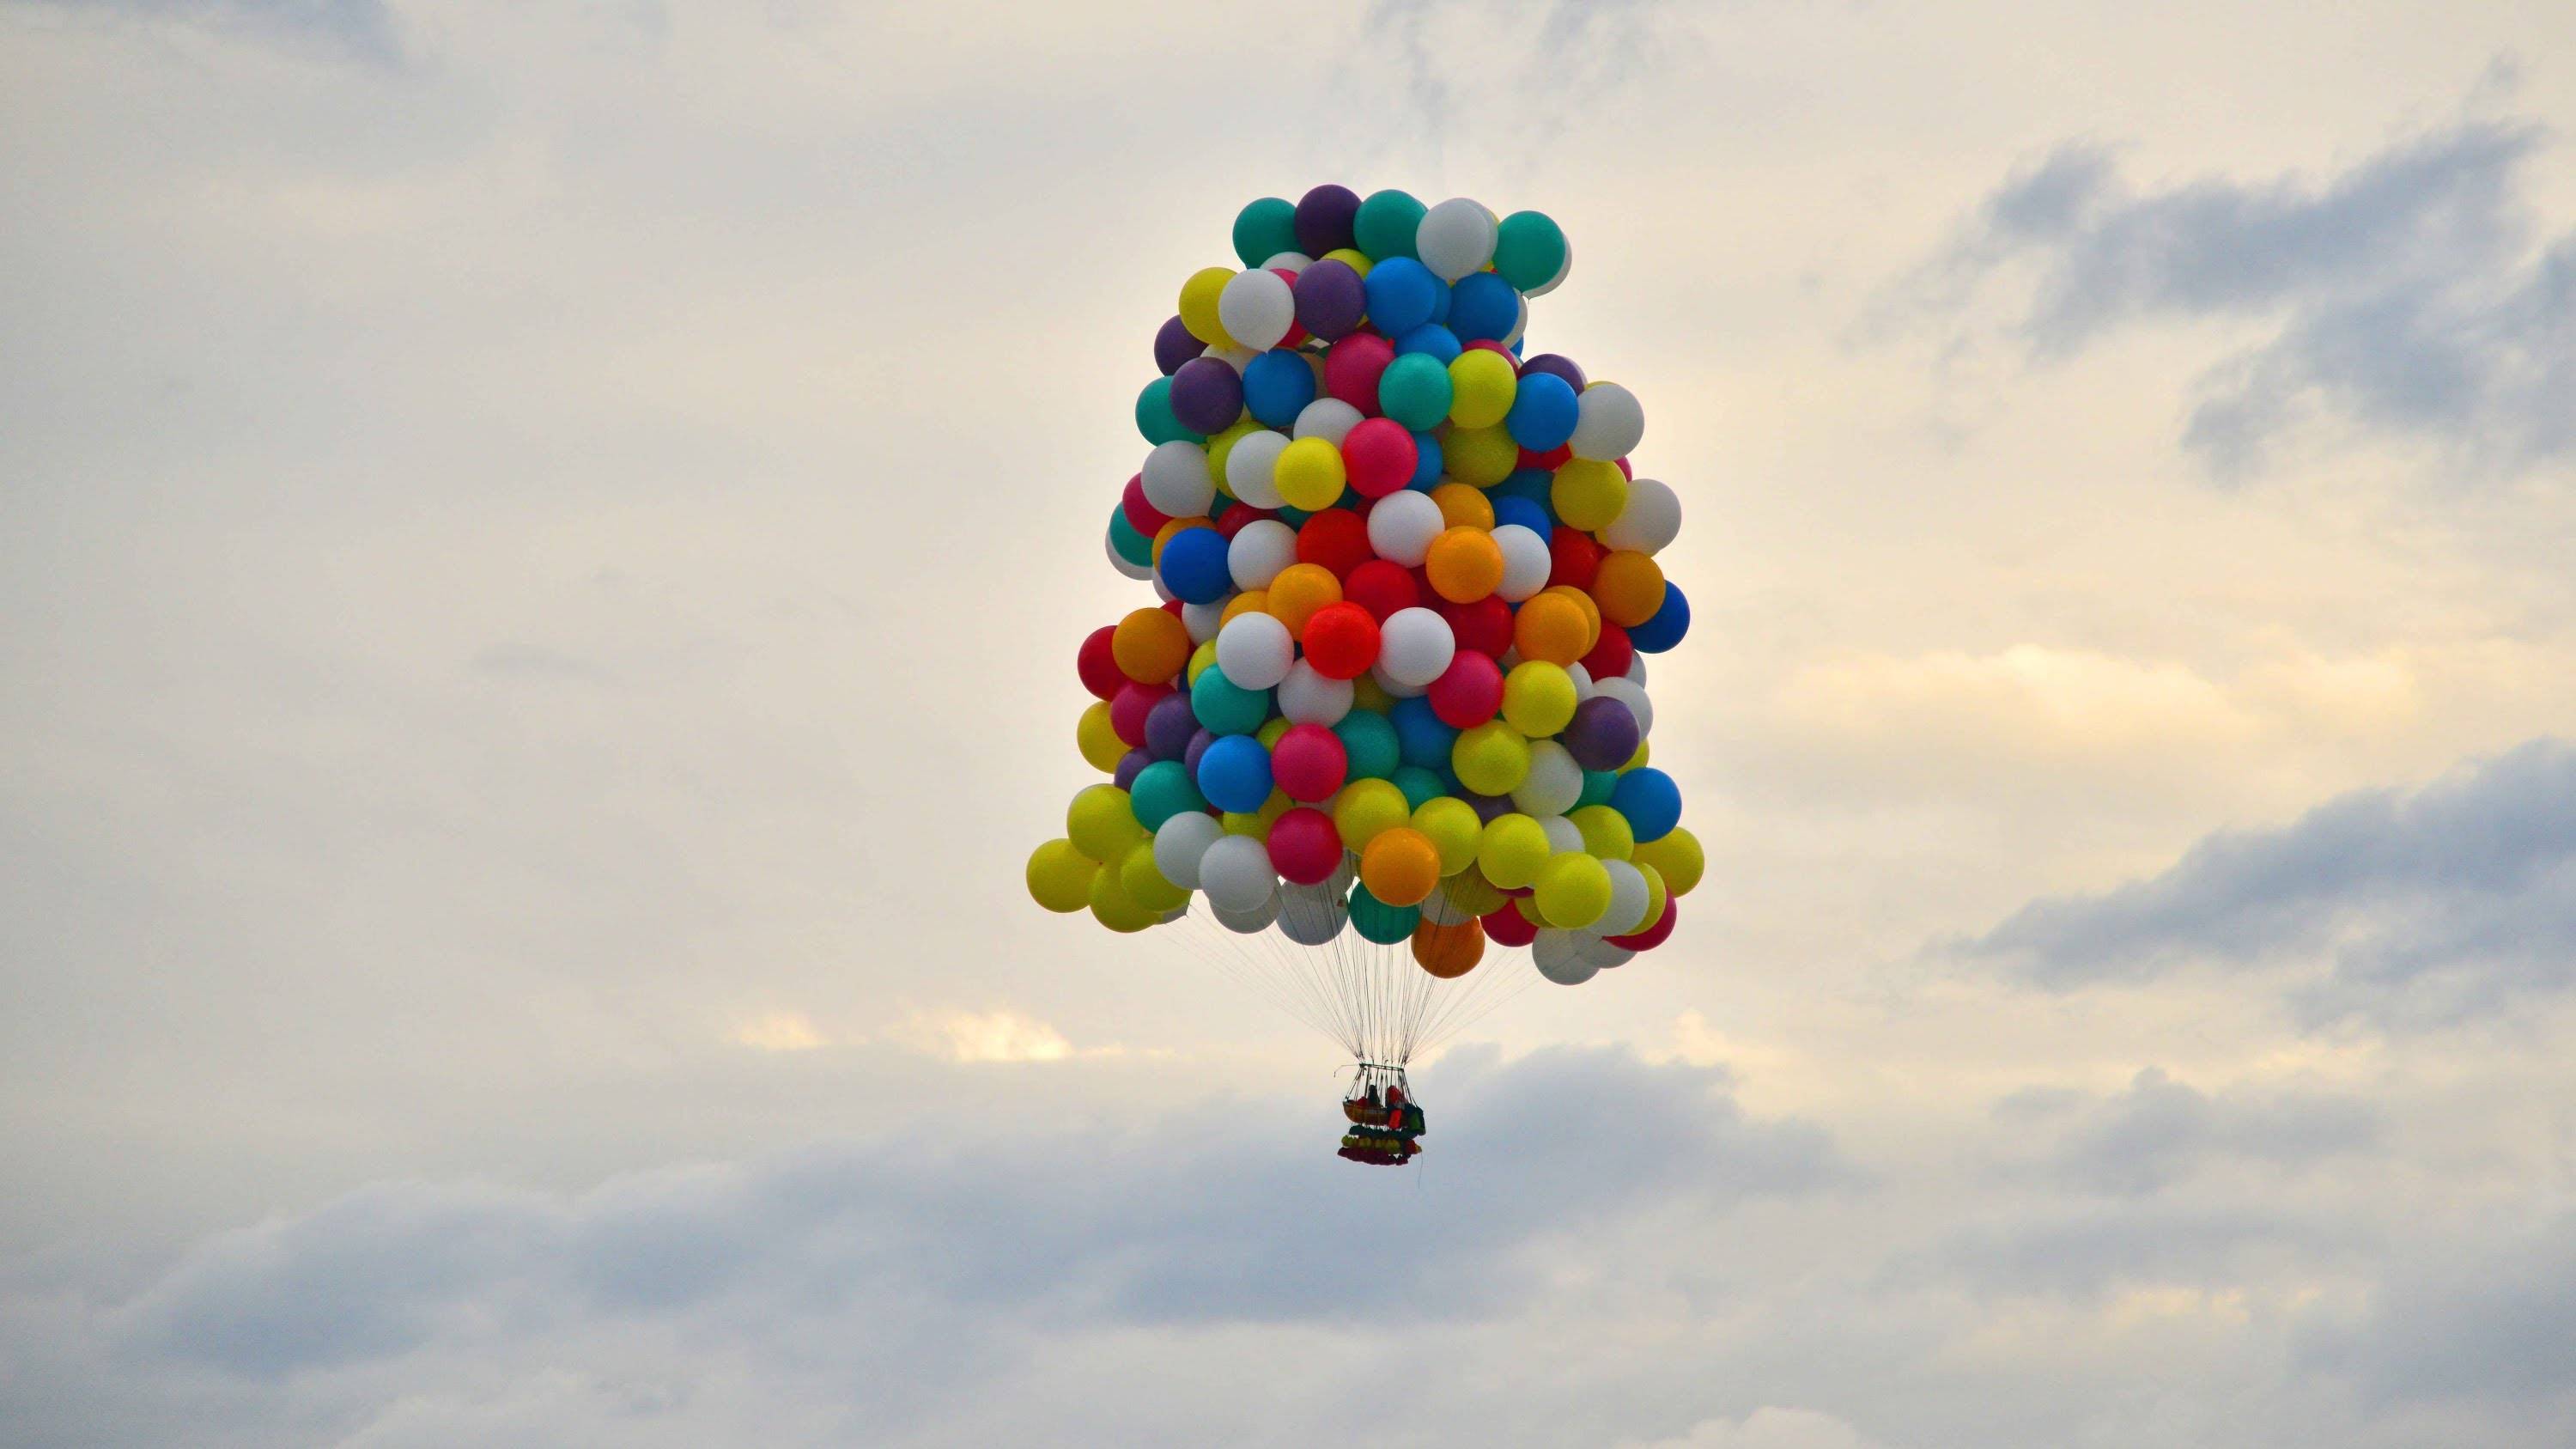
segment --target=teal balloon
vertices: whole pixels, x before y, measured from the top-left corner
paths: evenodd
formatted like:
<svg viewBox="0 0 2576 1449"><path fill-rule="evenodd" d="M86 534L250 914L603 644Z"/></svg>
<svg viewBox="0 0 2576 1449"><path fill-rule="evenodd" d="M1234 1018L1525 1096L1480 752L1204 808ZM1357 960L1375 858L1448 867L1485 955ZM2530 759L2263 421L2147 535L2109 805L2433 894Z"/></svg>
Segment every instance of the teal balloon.
<svg viewBox="0 0 2576 1449"><path fill-rule="evenodd" d="M1112 546L1123 561L1135 566L1150 566L1152 562L1152 540L1135 528L1125 515L1123 508L1113 507L1108 530Z"/></svg>
<svg viewBox="0 0 2576 1449"><path fill-rule="evenodd" d="M1567 255L1567 241L1558 225L1543 213L1522 210L1502 219L1497 226L1493 269L1517 290L1525 293L1551 281L1563 266Z"/></svg>
<svg viewBox="0 0 2576 1449"><path fill-rule="evenodd" d="M1583 787L1575 808L1593 805L1609 804L1619 776L1616 771L1585 771L1583 779Z"/></svg>
<svg viewBox="0 0 2576 1449"><path fill-rule="evenodd" d="M1357 247L1374 262L1394 257L1416 258L1418 228L1428 209L1424 203L1403 190L1391 189L1377 191L1363 200L1354 218L1353 229Z"/></svg>
<svg viewBox="0 0 2576 1449"><path fill-rule="evenodd" d="M1131 787L1131 808L1139 823L1151 832L1176 815L1205 810L1207 802L1191 779L1186 766L1179 760L1166 760L1149 764L1137 776Z"/></svg>
<svg viewBox="0 0 2576 1449"><path fill-rule="evenodd" d="M1348 917L1351 928L1364 939L1376 944L1390 945L1409 940L1418 924L1421 915L1417 906L1395 907L1379 901L1369 893L1364 885L1354 885L1348 903Z"/></svg>
<svg viewBox="0 0 2576 1449"><path fill-rule="evenodd" d="M1453 401L1453 385L1446 365L1436 357L1425 352L1400 356L1384 370L1379 381L1379 401L1382 413L1414 431L1427 432L1446 420Z"/></svg>
<svg viewBox="0 0 2576 1449"><path fill-rule="evenodd" d="M1394 725L1384 714L1354 708L1332 727L1344 746L1347 757L1347 779L1390 779L1400 762L1400 750Z"/></svg>
<svg viewBox="0 0 2576 1449"><path fill-rule="evenodd" d="M1172 441L1203 442L1204 436L1184 427L1173 412L1170 401L1171 379L1157 376L1140 391L1135 408L1135 424L1149 444L1157 445Z"/></svg>
<svg viewBox="0 0 2576 1449"><path fill-rule="evenodd" d="M1295 228L1295 208L1293 203L1277 197L1263 197L1248 204L1239 212L1232 229L1232 244L1245 269L1259 267L1270 258L1283 252L1296 252L1300 250Z"/></svg>
<svg viewBox="0 0 2576 1449"><path fill-rule="evenodd" d="M1418 809L1430 800L1449 793L1440 775L1429 769L1405 764L1392 771L1391 780L1402 792L1411 808Z"/></svg>
<svg viewBox="0 0 2576 1449"><path fill-rule="evenodd" d="M1190 686L1191 711L1200 724L1216 735L1250 734L1259 729L1270 714L1271 691L1251 689L1235 684L1225 676L1220 666L1211 663Z"/></svg>

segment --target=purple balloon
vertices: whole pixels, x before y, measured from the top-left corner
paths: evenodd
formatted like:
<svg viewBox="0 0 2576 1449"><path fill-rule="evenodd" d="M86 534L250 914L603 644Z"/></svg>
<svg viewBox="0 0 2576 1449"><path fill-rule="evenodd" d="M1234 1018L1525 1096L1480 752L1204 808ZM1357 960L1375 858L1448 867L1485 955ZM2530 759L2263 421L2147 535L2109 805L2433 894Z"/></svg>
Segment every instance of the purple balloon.
<svg viewBox="0 0 2576 1449"><path fill-rule="evenodd" d="M1561 743L1576 763L1589 772L1614 770L1634 756L1640 742L1636 719L1625 703L1605 695L1597 695L1578 705L1569 723L1561 733Z"/></svg>
<svg viewBox="0 0 2576 1449"><path fill-rule="evenodd" d="M1174 374L1183 364L1205 353L1206 344L1190 333L1178 315L1174 315L1161 325L1154 342L1154 358L1159 369L1166 377Z"/></svg>
<svg viewBox="0 0 2576 1449"><path fill-rule="evenodd" d="M1154 762L1148 751L1142 748L1135 748L1129 750L1121 759L1113 773L1113 783L1121 790L1131 789L1137 776L1150 764Z"/></svg>
<svg viewBox="0 0 2576 1449"><path fill-rule="evenodd" d="M1365 284L1357 271L1342 261L1326 259L1315 261L1299 273L1293 286L1297 322L1311 334L1328 342L1344 337L1358 326L1366 308Z"/></svg>
<svg viewBox="0 0 2576 1449"><path fill-rule="evenodd" d="M1193 781L1197 780L1201 759L1216 737L1212 731L1202 727L1196 730L1189 740L1183 755L1183 761Z"/></svg>
<svg viewBox="0 0 2576 1449"><path fill-rule="evenodd" d="M1294 230L1301 249L1311 258L1321 258L1327 251L1352 247L1355 241L1353 223L1362 199L1349 188L1332 183L1312 188L1297 203L1294 213Z"/></svg>
<svg viewBox="0 0 2576 1449"><path fill-rule="evenodd" d="M1188 694L1175 692L1162 697L1150 710L1145 723L1145 752L1154 761L1175 760L1183 757L1198 726Z"/></svg>
<svg viewBox="0 0 2576 1449"><path fill-rule="evenodd" d="M1515 812L1517 806L1506 796L1491 796L1463 791L1461 796L1477 813L1481 823L1489 823L1502 815Z"/></svg>
<svg viewBox="0 0 2576 1449"><path fill-rule="evenodd" d="M1188 430L1204 435L1216 433L1235 423L1242 411L1243 393L1240 375L1224 361L1202 356L1185 362L1173 375L1168 399L1175 418Z"/></svg>
<svg viewBox="0 0 2576 1449"><path fill-rule="evenodd" d="M1550 373L1564 380L1579 394L1586 388L1586 376L1577 364L1562 355L1550 353L1527 359L1520 364L1519 373L1524 376L1534 372Z"/></svg>

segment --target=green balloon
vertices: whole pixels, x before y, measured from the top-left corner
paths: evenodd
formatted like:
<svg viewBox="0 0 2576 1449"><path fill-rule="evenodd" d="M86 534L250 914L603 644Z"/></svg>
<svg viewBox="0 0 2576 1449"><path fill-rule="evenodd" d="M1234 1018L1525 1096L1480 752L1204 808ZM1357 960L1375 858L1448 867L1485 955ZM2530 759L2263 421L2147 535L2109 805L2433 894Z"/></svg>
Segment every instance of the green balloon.
<svg viewBox="0 0 2576 1449"><path fill-rule="evenodd" d="M1585 771L1582 790L1575 808L1608 803L1618 781L1618 774L1614 771Z"/></svg>
<svg viewBox="0 0 2576 1449"><path fill-rule="evenodd" d="M1135 406L1135 420L1140 432L1151 445L1174 441L1204 442L1203 435L1190 431L1181 424L1172 410L1169 398L1172 383L1168 377L1156 377L1141 390Z"/></svg>
<svg viewBox="0 0 2576 1449"><path fill-rule="evenodd" d="M1455 394L1447 367L1436 357L1427 353L1412 353L1397 358L1379 377L1379 400L1382 413L1415 432L1428 432L1447 418Z"/></svg>
<svg viewBox="0 0 2576 1449"><path fill-rule="evenodd" d="M1113 507L1109 528L1110 543L1122 560L1133 566L1149 566L1152 562L1152 540L1136 529L1126 517L1122 507Z"/></svg>
<svg viewBox="0 0 2576 1449"><path fill-rule="evenodd" d="M1398 256L1417 258L1416 241L1419 226L1427 211L1425 204L1403 190L1388 189L1375 192L1363 201L1354 218L1353 228L1357 247L1374 262Z"/></svg>
<svg viewBox="0 0 2576 1449"><path fill-rule="evenodd" d="M1369 893L1364 885L1354 885L1348 903L1348 917L1351 928L1364 939L1376 944L1391 945L1410 939L1420 919L1419 907L1394 907L1381 902Z"/></svg>
<svg viewBox="0 0 2576 1449"><path fill-rule="evenodd" d="M1169 819L1180 814L1204 810L1207 803L1192 781L1185 766L1178 760L1163 760L1149 765L1137 775L1131 790L1131 807L1139 824L1149 831L1157 830Z"/></svg>
<svg viewBox="0 0 2576 1449"><path fill-rule="evenodd" d="M1347 779L1389 779L1400 762L1400 750L1395 728L1385 715L1355 707L1332 727L1344 746L1347 758Z"/></svg>
<svg viewBox="0 0 2576 1449"><path fill-rule="evenodd" d="M1292 202L1276 197L1263 197L1246 205L1235 220L1232 232L1232 245L1245 268L1256 268L1278 253L1298 251L1298 242L1294 222L1295 208Z"/></svg>
<svg viewBox="0 0 2576 1449"><path fill-rule="evenodd" d="M1403 793L1410 807L1417 810L1428 801L1448 793L1448 787L1437 772L1421 767L1408 765L1399 767L1392 772L1390 779Z"/></svg>
<svg viewBox="0 0 2576 1449"><path fill-rule="evenodd" d="M1211 663L1190 685L1190 709L1201 725L1217 735L1254 733L1266 721L1272 699L1269 690L1254 690L1235 684L1225 676L1220 666Z"/></svg>
<svg viewBox="0 0 2576 1449"><path fill-rule="evenodd" d="M1494 269L1517 290L1526 293L1554 279L1566 261L1567 242L1559 226L1549 217L1535 210L1512 213L1497 225Z"/></svg>

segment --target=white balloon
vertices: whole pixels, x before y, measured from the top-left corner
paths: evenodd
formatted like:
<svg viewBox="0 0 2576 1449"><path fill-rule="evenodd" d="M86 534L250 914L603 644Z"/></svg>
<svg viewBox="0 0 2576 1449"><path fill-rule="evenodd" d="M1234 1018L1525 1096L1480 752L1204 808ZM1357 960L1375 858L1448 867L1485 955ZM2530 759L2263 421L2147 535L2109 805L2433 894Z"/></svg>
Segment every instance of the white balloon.
<svg viewBox="0 0 2576 1449"><path fill-rule="evenodd" d="M1371 508L1366 527L1372 549L1379 557L1408 568L1421 565L1431 544L1447 526L1439 507L1427 494L1407 489L1380 498Z"/></svg>
<svg viewBox="0 0 2576 1449"><path fill-rule="evenodd" d="M1468 198L1451 198L1428 209L1417 229L1416 252L1422 263L1445 281L1452 283L1483 268L1492 260L1497 228L1495 217L1480 204Z"/></svg>
<svg viewBox="0 0 2576 1449"><path fill-rule="evenodd" d="M1642 688L1648 684L1648 674L1645 654L1641 651L1634 653L1630 664L1623 677L1628 681Z"/></svg>
<svg viewBox="0 0 2576 1449"><path fill-rule="evenodd" d="M1291 429L1293 439L1321 437L1339 447L1350 433L1364 418L1357 408L1337 398L1319 397L1301 410Z"/></svg>
<svg viewBox="0 0 2576 1449"><path fill-rule="evenodd" d="M1289 282L1266 269L1240 271L1220 292L1218 304L1219 321L1226 334L1237 343L1257 353L1277 345L1295 323L1295 302Z"/></svg>
<svg viewBox="0 0 2576 1449"><path fill-rule="evenodd" d="M1141 489L1148 503L1167 516L1178 519L1205 516L1213 502L1215 489L1204 446L1181 439L1157 445L1148 455L1141 466Z"/></svg>
<svg viewBox="0 0 2576 1449"><path fill-rule="evenodd" d="M1227 455L1225 474L1229 491L1240 501L1259 509L1275 509L1284 503L1272 477L1276 462L1291 440L1285 435L1265 429L1246 433L1237 438Z"/></svg>
<svg viewBox="0 0 2576 1449"><path fill-rule="evenodd" d="M1201 355L1225 363L1238 373L1242 372L1252 358L1258 354L1249 349L1240 347L1207 348Z"/></svg>
<svg viewBox="0 0 2576 1449"><path fill-rule="evenodd" d="M1273 271L1284 269L1293 272L1300 272L1312 263L1313 258L1302 252L1291 250L1274 254L1262 262L1262 269Z"/></svg>
<svg viewBox="0 0 2576 1449"><path fill-rule="evenodd" d="M1598 682L1595 693L1615 699L1627 705L1636 721L1641 742L1650 735L1653 716L1653 709L1645 687L1624 678Z"/></svg>
<svg viewBox="0 0 2576 1449"><path fill-rule="evenodd" d="M1164 603L1176 602L1177 597L1169 588L1158 574L1152 578L1152 586L1159 600Z"/></svg>
<svg viewBox="0 0 2576 1449"><path fill-rule="evenodd" d="M1525 335L1530 319L1530 311L1527 294L1516 297L1516 319L1507 335L1500 340L1506 348L1515 347Z"/></svg>
<svg viewBox="0 0 2576 1449"><path fill-rule="evenodd" d="M1132 564L1117 551L1114 530L1104 535L1104 542L1109 560L1116 571L1128 579L1141 581L1152 578L1155 572L1150 564Z"/></svg>
<svg viewBox="0 0 2576 1449"><path fill-rule="evenodd" d="M1345 850L1341 863L1326 880L1310 888L1337 901L1345 900L1358 877L1358 859L1356 853Z"/></svg>
<svg viewBox="0 0 2576 1449"><path fill-rule="evenodd" d="M1548 839L1552 855L1570 852L1582 852L1585 847L1580 829L1560 814L1534 817Z"/></svg>
<svg viewBox="0 0 2576 1449"><path fill-rule="evenodd" d="M1291 941L1299 945L1316 946L1328 943L1339 934L1348 921L1347 903L1340 892L1328 892L1331 882L1316 886L1286 885L1279 893L1278 929Z"/></svg>
<svg viewBox="0 0 2576 1449"><path fill-rule="evenodd" d="M1503 555L1503 577L1494 592L1506 601L1519 602L1534 596L1546 588L1553 562L1549 546L1534 530L1520 524L1506 524L1492 529L1491 536Z"/></svg>
<svg viewBox="0 0 2576 1449"><path fill-rule="evenodd" d="M1386 674L1383 664L1371 665L1370 676L1377 685L1392 698L1414 698L1427 694L1427 686L1411 684L1396 680Z"/></svg>
<svg viewBox="0 0 2576 1449"><path fill-rule="evenodd" d="M1633 864L1625 860L1609 859L1602 862L1612 886L1611 902L1600 919L1590 929L1600 936L1627 935L1643 924L1650 901L1649 888L1643 876Z"/></svg>
<svg viewBox="0 0 2576 1449"><path fill-rule="evenodd" d="M1193 890L1200 888L1200 863L1209 848L1225 836L1221 822L1201 811L1186 811L1168 818L1154 834L1152 848L1156 869L1173 885Z"/></svg>
<svg viewBox="0 0 2576 1449"><path fill-rule="evenodd" d="M1249 911L1231 912L1211 906L1211 913L1216 922L1229 931L1239 934L1252 935L1268 929L1276 919L1276 900L1265 900L1261 905Z"/></svg>
<svg viewBox="0 0 2576 1449"><path fill-rule="evenodd" d="M1601 461L1612 461L1630 454L1642 439L1644 424L1641 405L1630 391L1616 383L1596 382L1586 387L1578 397L1578 421L1567 445L1575 457Z"/></svg>
<svg viewBox="0 0 2576 1449"><path fill-rule="evenodd" d="M1600 535L1601 541L1612 549L1628 549L1652 555L1675 540L1681 524L1681 505L1673 489L1659 480L1641 477L1631 481L1621 514Z"/></svg>
<svg viewBox="0 0 2576 1449"><path fill-rule="evenodd" d="M1456 648L1453 630L1447 620L1434 610L1417 606L1401 609L1389 615L1381 625L1378 665L1386 678L1417 688L1426 687L1450 667Z"/></svg>
<svg viewBox="0 0 2576 1449"><path fill-rule="evenodd" d="M1583 984L1598 972L1599 966L1583 956L1578 933L1551 928L1541 928L1531 946L1533 963L1543 977L1556 984L1570 986Z"/></svg>
<svg viewBox="0 0 2576 1449"><path fill-rule="evenodd" d="M1541 818L1543 827L1548 819L1561 816L1579 802L1584 782L1582 769L1563 746L1550 738L1530 742L1530 770L1520 785L1510 792L1513 802L1522 812ZM1574 848L1580 848L1581 836L1577 829Z"/></svg>
<svg viewBox="0 0 2576 1449"><path fill-rule="evenodd" d="M1244 689L1268 689L1278 686L1288 675L1295 662L1294 642L1285 624L1270 614L1247 611L1226 624L1217 636L1216 663L1226 680Z"/></svg>
<svg viewBox="0 0 2576 1449"><path fill-rule="evenodd" d="M1213 910L1230 913L1248 913L1269 904L1277 890L1278 880L1265 844L1249 836L1226 834L1205 848L1197 865L1199 888L1206 892Z"/></svg>
<svg viewBox="0 0 2576 1449"><path fill-rule="evenodd" d="M1297 659L1277 687L1277 701L1281 714L1292 723L1311 723L1329 726L1339 722L1348 712L1354 700L1354 686L1350 681L1333 679L1321 674L1307 660Z"/></svg>
<svg viewBox="0 0 2576 1449"><path fill-rule="evenodd" d="M1297 535L1287 524L1274 519L1259 519L1245 525L1229 543L1227 560L1230 574L1237 588L1243 590L1266 589L1281 571L1296 562Z"/></svg>
<svg viewBox="0 0 2576 1449"><path fill-rule="evenodd" d="M1606 940L1587 932L1578 952L1581 959L1599 969L1610 969L1623 965L1637 954L1630 949L1613 945Z"/></svg>
<svg viewBox="0 0 2576 1449"><path fill-rule="evenodd" d="M1570 273L1573 255L1573 249L1569 239L1565 247L1565 254L1556 273L1545 282L1529 290L1524 296L1534 298L1545 295L1561 285Z"/></svg>
<svg viewBox="0 0 2576 1449"><path fill-rule="evenodd" d="M1575 687L1578 704L1591 698L1595 692L1595 685L1588 668L1579 662L1564 666L1565 670Z"/></svg>
<svg viewBox="0 0 2576 1449"><path fill-rule="evenodd" d="M1194 645L1216 637L1221 623L1226 599L1208 603L1183 603L1181 615L1189 637Z"/></svg>

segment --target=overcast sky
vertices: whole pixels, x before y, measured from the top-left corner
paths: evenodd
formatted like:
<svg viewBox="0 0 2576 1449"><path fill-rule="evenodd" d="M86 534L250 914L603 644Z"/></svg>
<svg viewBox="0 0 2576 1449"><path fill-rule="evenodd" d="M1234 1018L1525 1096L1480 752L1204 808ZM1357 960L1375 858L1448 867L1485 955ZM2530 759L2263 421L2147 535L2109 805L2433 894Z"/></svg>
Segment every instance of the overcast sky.
<svg viewBox="0 0 2576 1449"><path fill-rule="evenodd" d="M2561 3L912 5L374 0L0 0L0 1439L14 1445L1607 1444L1783 1449L2534 1445L2576 1442L2576 231L2576 13ZM1230 258L1235 209L1329 180L1554 214L1577 258L1530 334L1644 400L1643 467L1681 492L1693 637L1654 665L1657 762L1679 777L1711 870L1671 946L1575 990L1533 989L1418 1073L1434 1128L1419 1166L1378 1174L1333 1159L1334 1050L1163 937L1119 938L1028 904L1019 869L1080 783L1074 645L1140 597L1102 561L1101 520L1143 452L1129 410L1181 278Z"/></svg>

